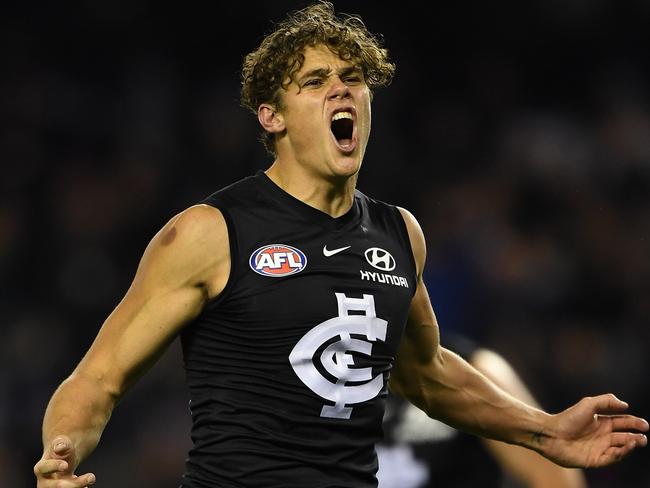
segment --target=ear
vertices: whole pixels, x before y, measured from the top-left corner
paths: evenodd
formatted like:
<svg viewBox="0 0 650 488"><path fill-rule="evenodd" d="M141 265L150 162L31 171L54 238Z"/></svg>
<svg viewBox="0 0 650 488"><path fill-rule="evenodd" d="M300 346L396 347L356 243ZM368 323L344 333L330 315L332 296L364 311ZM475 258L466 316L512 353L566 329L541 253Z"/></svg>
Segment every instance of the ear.
<svg viewBox="0 0 650 488"><path fill-rule="evenodd" d="M285 130L285 126L282 114L276 111L274 106L267 104L261 104L258 109L258 119L264 130L270 133L279 133Z"/></svg>

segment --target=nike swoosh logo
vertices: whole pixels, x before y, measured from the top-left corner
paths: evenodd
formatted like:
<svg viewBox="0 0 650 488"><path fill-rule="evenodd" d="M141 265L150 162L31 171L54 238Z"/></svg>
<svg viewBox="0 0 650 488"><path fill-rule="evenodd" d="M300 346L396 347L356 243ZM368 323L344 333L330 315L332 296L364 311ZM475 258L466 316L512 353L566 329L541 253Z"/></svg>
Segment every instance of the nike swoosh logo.
<svg viewBox="0 0 650 488"><path fill-rule="evenodd" d="M330 257L338 253L350 248L352 246L348 246L331 250L328 250L326 246L324 246L323 249L323 253L325 257Z"/></svg>

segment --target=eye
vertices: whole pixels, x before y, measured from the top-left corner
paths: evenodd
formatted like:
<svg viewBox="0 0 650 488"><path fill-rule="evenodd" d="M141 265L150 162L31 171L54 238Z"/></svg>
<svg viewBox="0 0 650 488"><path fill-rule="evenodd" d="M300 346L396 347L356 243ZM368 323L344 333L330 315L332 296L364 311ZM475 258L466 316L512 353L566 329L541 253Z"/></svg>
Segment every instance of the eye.
<svg viewBox="0 0 650 488"><path fill-rule="evenodd" d="M317 78L313 79L311 79L306 81L304 84L304 86L319 86L322 84L322 80Z"/></svg>
<svg viewBox="0 0 650 488"><path fill-rule="evenodd" d="M358 83L361 81L361 77L358 75L353 75L344 78L344 82L353 84Z"/></svg>

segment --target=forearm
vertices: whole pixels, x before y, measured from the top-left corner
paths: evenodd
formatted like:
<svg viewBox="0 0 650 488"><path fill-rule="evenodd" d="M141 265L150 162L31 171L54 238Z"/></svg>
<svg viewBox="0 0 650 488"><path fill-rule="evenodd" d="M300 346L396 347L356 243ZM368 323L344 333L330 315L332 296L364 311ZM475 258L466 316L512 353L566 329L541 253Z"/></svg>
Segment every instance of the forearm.
<svg viewBox="0 0 650 488"><path fill-rule="evenodd" d="M428 414L458 428L485 437L542 451L546 440L550 435L551 415L524 403L501 389L486 377L453 352L441 347L433 359L431 365L434 369L429 381L423 387L423 406Z"/></svg>
<svg viewBox="0 0 650 488"><path fill-rule="evenodd" d="M104 389L98 380L82 373L75 372L61 384L52 397L49 403L44 416L42 432L44 446L48 446L58 435L66 435L71 439L74 445L76 454L75 467L94 450L109 419L117 399L114 395Z"/></svg>

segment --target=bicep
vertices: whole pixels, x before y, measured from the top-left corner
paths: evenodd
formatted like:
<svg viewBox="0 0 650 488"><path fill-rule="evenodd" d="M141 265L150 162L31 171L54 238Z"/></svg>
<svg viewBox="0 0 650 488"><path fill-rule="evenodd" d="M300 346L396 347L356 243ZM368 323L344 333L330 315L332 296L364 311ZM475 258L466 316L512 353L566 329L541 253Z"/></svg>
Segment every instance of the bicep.
<svg viewBox="0 0 650 488"><path fill-rule="evenodd" d="M440 341L438 325L423 278L423 272L426 260L426 243L421 227L413 215L403 208L398 208L404 220L407 229L416 268L417 281L416 290L410 305L405 332L399 347L389 385L392 391L407 399L423 409L425 400L423 386L427 376L431 374L433 364L439 357L439 347Z"/></svg>
<svg viewBox="0 0 650 488"><path fill-rule="evenodd" d="M119 397L154 363L183 327L199 314L215 288L224 287L229 269L229 258L227 236L224 223L220 223L217 214L206 209L173 219L152 239L143 256L131 286L122 300L106 320L89 350L77 368L76 373L88 376L101 383L111 395ZM217 219L215 224L204 222L211 217Z"/></svg>
<svg viewBox="0 0 650 488"><path fill-rule="evenodd" d="M202 306L203 298L201 290L183 287L175 290L167 290L145 295L137 286L131 288L120 303L106 320L88 352L80 364L78 369L103 382L113 395L121 396L138 377L152 365L172 341L182 326L195 317Z"/></svg>
<svg viewBox="0 0 650 488"><path fill-rule="evenodd" d="M391 390L410 401L421 408L425 408L426 398L426 392L425 387L427 380L440 357L439 353L440 339L437 321L424 283L420 280L410 306L405 332L399 347L390 381Z"/></svg>

